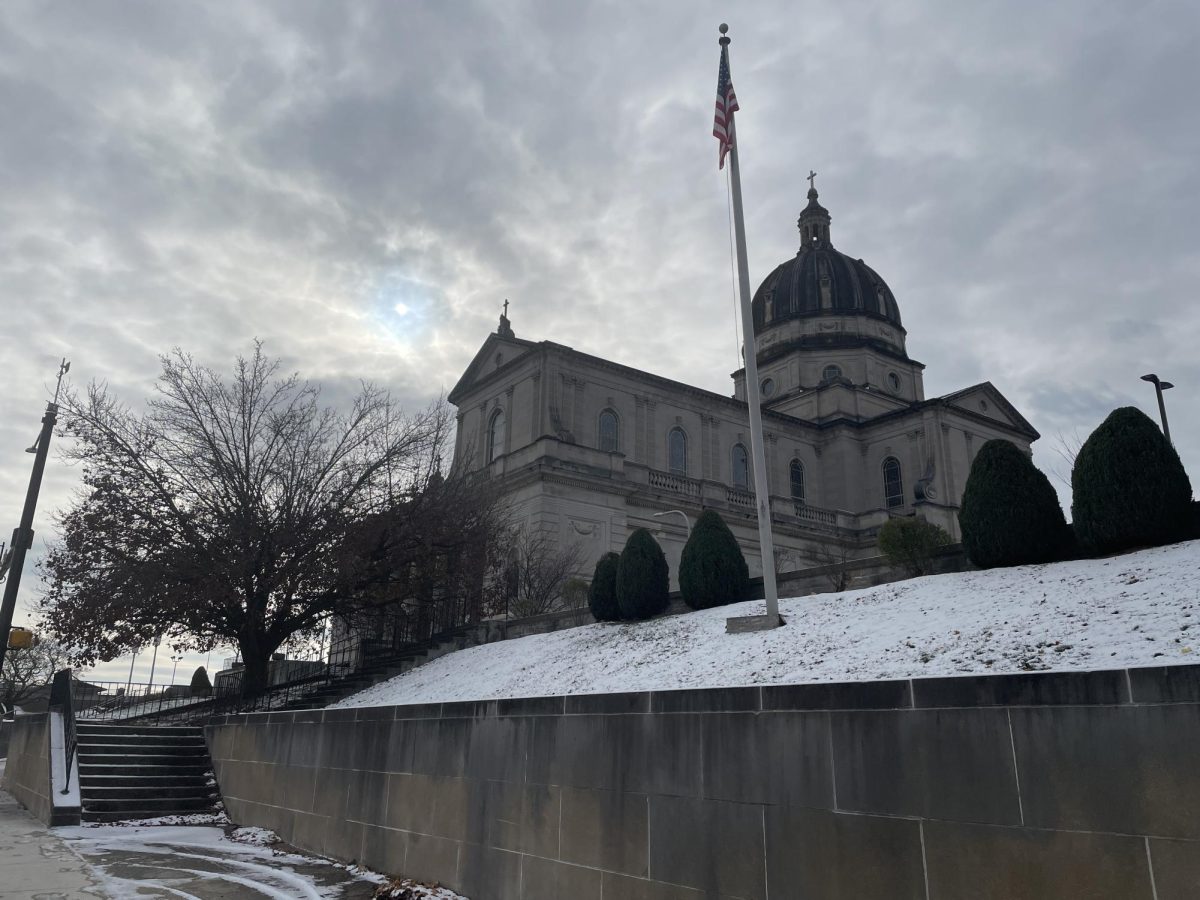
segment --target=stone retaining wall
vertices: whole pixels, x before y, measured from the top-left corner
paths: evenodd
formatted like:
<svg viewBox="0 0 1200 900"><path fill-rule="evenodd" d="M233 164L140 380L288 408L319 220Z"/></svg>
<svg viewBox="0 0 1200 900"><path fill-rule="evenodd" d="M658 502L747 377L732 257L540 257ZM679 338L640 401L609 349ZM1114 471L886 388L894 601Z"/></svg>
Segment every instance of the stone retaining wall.
<svg viewBox="0 0 1200 900"><path fill-rule="evenodd" d="M248 715L219 720L207 729L215 771L232 819L269 828L293 844L383 871L443 882L474 900L663 900L816 898L974 900L1182 900L1200 895L1200 667L1165 668L578 696Z"/></svg>
<svg viewBox="0 0 1200 900"><path fill-rule="evenodd" d="M2 784L3 788L43 823L51 824L53 809L50 780L50 726L48 713L16 715L12 723L4 726L9 732L8 754Z"/></svg>

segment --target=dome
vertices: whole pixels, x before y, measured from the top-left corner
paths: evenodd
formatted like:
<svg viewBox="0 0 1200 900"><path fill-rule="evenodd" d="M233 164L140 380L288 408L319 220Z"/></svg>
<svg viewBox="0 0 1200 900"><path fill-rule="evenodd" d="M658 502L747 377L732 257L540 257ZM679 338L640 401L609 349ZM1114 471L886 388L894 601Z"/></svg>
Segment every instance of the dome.
<svg viewBox="0 0 1200 900"><path fill-rule="evenodd" d="M808 191L809 203L798 220L803 242L795 257L781 264L769 274L755 293L752 304L755 333L790 320L813 317L857 315L885 321L903 330L899 310L891 290L879 275L860 259L855 259L833 248L829 238L830 214L817 202L818 192L813 188Z"/></svg>

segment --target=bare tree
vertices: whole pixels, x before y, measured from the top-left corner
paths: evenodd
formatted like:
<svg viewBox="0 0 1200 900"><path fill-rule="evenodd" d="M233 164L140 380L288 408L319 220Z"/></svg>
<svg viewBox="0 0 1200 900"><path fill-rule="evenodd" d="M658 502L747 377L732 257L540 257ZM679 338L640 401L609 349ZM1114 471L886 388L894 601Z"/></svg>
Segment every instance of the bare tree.
<svg viewBox="0 0 1200 900"><path fill-rule="evenodd" d="M1077 454L1083 445L1084 439L1080 437L1078 429L1074 429L1069 435L1061 431L1057 432L1052 448L1060 460L1050 469L1052 476L1067 488L1068 496L1072 488L1072 474Z"/></svg>
<svg viewBox="0 0 1200 900"><path fill-rule="evenodd" d="M24 703L52 681L55 673L65 665L67 655L63 649L53 641L39 641L29 648L10 648L4 659L3 671L0 675L0 709L9 710Z"/></svg>
<svg viewBox="0 0 1200 900"><path fill-rule="evenodd" d="M531 616L549 612L561 607L563 590L568 580L578 573L585 555L582 547L577 541L565 546L560 544L546 531L523 525L509 530L507 538L497 543L501 555L499 559L501 567L498 582L508 614L515 617Z"/></svg>
<svg viewBox="0 0 1200 900"><path fill-rule="evenodd" d="M814 557L818 566L826 567L826 579L834 591L839 593L846 590L849 585L851 576L849 564L851 558L848 546L842 542L834 544L823 543L818 545L814 553Z"/></svg>
<svg viewBox="0 0 1200 900"><path fill-rule="evenodd" d="M291 637L315 632L329 615L409 589L432 558L472 557L477 479L441 476L440 462L455 419L443 402L413 414L404 414L385 391L365 383L345 414L321 405L319 388L295 375L283 375L257 342L250 357L238 357L229 381L179 350L162 357L157 392L140 414L117 401L103 385L92 384L82 395L70 390L64 402L69 457L82 463L84 489L59 519L60 536L41 565L48 585L41 603L44 625L62 641L77 664L111 659L161 635L173 648L203 651L231 643L239 649L245 668L242 688L249 694L266 687L270 655Z"/></svg>

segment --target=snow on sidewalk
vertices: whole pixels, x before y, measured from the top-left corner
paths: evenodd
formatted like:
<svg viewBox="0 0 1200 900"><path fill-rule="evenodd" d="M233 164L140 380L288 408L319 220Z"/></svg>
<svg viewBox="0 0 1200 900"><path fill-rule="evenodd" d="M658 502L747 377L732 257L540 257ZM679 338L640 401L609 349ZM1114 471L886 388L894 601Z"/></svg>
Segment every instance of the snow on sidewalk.
<svg viewBox="0 0 1200 900"><path fill-rule="evenodd" d="M726 635L725 617L763 613L764 603L756 601L637 623L601 623L457 651L342 701L336 706L369 706L512 697L786 683L829 682L1041 670L1075 670L1200 663L1200 540L1108 558L925 577L865 589L782 600L780 606L788 625L770 632Z"/></svg>

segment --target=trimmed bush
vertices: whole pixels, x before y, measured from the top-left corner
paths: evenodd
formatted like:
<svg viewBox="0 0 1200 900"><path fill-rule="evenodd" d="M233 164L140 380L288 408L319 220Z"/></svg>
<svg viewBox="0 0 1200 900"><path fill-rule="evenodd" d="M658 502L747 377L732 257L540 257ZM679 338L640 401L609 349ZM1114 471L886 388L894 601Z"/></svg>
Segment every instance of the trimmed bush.
<svg viewBox="0 0 1200 900"><path fill-rule="evenodd" d="M1078 452L1072 474L1074 528L1082 549L1093 556L1137 547L1154 546L1185 539L1191 531L1191 484L1178 456L1152 420L1137 408L1125 407L1113 411L1090 436Z"/></svg>
<svg viewBox="0 0 1200 900"><path fill-rule="evenodd" d="M980 449L972 464L963 494L959 516L963 544L969 558L977 567L986 568L1048 562L1064 558L1068 550L1070 535L1056 492L1045 474L1035 467L1027 455L1008 440L988 440Z"/></svg>
<svg viewBox="0 0 1200 900"><path fill-rule="evenodd" d="M597 561L589 591L589 606L593 615L597 621L614 621L620 619L620 612L616 596L616 580L620 556L613 551L605 554Z"/></svg>
<svg viewBox="0 0 1200 900"><path fill-rule="evenodd" d="M693 609L704 609L736 602L743 599L749 587L749 571L742 552L731 530L714 510L705 510L697 519L682 553L679 571L680 592L684 601Z"/></svg>
<svg viewBox="0 0 1200 900"><path fill-rule="evenodd" d="M199 666L194 672L191 678L190 687L192 696L209 696L212 692L212 686L208 675L204 666Z"/></svg>
<svg viewBox="0 0 1200 900"><path fill-rule="evenodd" d="M931 570L932 557L939 548L950 543L950 537L941 527L916 517L899 517L889 519L880 530L878 538L880 550L889 562L905 569L911 576L927 575Z"/></svg>
<svg viewBox="0 0 1200 900"><path fill-rule="evenodd" d="M650 533L645 528L638 528L630 536L619 558L616 582L616 596L621 618L634 620L645 619L663 612L669 604L669 570L664 553Z"/></svg>

